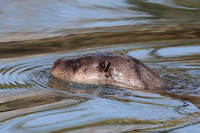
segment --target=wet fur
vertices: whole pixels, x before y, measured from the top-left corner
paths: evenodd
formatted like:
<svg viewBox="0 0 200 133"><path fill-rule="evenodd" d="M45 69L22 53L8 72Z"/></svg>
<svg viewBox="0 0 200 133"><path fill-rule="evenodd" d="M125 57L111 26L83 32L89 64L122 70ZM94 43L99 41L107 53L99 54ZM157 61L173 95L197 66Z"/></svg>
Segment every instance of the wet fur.
<svg viewBox="0 0 200 133"><path fill-rule="evenodd" d="M88 54L83 56L79 58L67 59L60 59L55 62L51 70L51 71L53 75L66 81L68 81L86 84L109 85L111 85L123 87L135 89L146 89L151 90L166 89L168 84L148 67L146 66L141 62L135 58L132 57L125 54L102 53L98 53L96 54Z"/></svg>

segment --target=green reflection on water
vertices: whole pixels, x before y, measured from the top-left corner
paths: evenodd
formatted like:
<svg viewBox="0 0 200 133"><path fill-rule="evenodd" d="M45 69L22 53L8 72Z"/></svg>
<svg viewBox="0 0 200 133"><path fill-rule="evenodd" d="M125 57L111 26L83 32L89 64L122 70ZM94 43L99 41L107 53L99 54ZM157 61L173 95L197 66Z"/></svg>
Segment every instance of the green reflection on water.
<svg viewBox="0 0 200 133"><path fill-rule="evenodd" d="M96 32L90 33L74 34L67 36L51 38L35 40L24 41L8 42L0 42L0 58L15 57L29 55L44 53L56 52L63 51L68 51L81 49L95 47L106 46L113 45L132 44L139 42L147 42L166 41L173 40L173 41L186 39L196 39L200 37L200 25L191 26L177 25L173 25L171 26L161 27L157 27L142 30L138 30L138 28L134 26L124 26L118 27L108 28L106 29L111 31L107 32Z"/></svg>

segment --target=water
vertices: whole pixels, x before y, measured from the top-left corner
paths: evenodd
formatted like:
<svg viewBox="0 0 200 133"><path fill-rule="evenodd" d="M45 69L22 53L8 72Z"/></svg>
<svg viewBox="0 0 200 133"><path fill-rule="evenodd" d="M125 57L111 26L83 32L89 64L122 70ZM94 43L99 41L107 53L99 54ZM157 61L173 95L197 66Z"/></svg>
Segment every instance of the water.
<svg viewBox="0 0 200 133"><path fill-rule="evenodd" d="M109 1L103 0L99 1L95 0L88 1L78 0L74 1L68 0L33 1L13 0L0 1L0 115L0 132L4 133L39 132L54 132L58 133L71 132L160 132L164 131L169 132L199 132L200 122L200 73L200 36L199 32L200 28L199 24L199 9L200 5L199 1L194 0L190 1L186 0L182 1L170 0L166 1L162 0L121 0ZM165 92L159 92L137 91L111 86L86 85L66 82L53 77L50 71L54 61L60 58L78 57L85 54L93 52L114 52L118 53L123 52L139 59L169 82L169 85L172 89Z"/></svg>
<svg viewBox="0 0 200 133"><path fill-rule="evenodd" d="M110 27L115 26L138 25L153 26L173 24L198 24L199 20L200 8L199 10L200 4L198 0L191 0L193 1L186 0L182 1L172 0L165 1L165 0L100 0L87 0L89 1L81 0L32 0L27 1L21 0L8 0L4 1L1 1L0 8L0 37L1 41L9 41L22 40L42 38L64 35L69 34L80 32L90 32L93 28Z"/></svg>

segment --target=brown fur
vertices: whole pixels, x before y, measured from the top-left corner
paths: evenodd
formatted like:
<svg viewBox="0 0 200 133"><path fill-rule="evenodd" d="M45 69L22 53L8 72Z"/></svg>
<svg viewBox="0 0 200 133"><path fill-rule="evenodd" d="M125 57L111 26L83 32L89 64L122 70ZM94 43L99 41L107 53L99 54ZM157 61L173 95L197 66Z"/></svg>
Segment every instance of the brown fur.
<svg viewBox="0 0 200 133"><path fill-rule="evenodd" d="M53 75L66 81L70 81L79 83L88 84L107 85L111 85L129 88L136 89L148 89L153 90L166 89L168 84L148 67L135 58L132 57L125 54L102 53L98 53L96 54L88 54L83 56L79 58L67 59L60 59L55 62L51 70L51 71Z"/></svg>

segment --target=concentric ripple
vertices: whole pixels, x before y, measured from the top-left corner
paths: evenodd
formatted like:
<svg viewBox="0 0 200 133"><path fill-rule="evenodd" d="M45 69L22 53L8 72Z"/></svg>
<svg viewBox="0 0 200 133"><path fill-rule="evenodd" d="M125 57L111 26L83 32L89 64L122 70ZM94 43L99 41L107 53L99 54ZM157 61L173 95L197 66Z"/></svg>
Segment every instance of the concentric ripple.
<svg viewBox="0 0 200 133"><path fill-rule="evenodd" d="M0 66L0 88L5 90L5 89L9 91L11 89L15 91L15 92L17 91L21 92L22 91L27 91L35 86L35 84L32 84L32 79L38 79L35 81L39 83L41 82L45 83L44 81L48 79L48 77L42 78L43 77L39 78L41 79L33 77L38 75L33 75L36 71L40 71L48 73L49 71L50 66L52 62L51 60L47 60L31 59L21 59L23 60L18 60L7 63ZM46 75L46 76L48 75L44 73L41 75ZM11 92L6 92L9 93L13 93Z"/></svg>
<svg viewBox="0 0 200 133"><path fill-rule="evenodd" d="M180 46L176 43L163 48L158 44L134 46L128 45L126 47L122 46L97 49L88 49L66 53L51 54L21 58L0 64L0 117L1 123L0 132L8 131L11 132L15 131L22 132L28 131L33 132L84 132L94 131L111 132L119 131L123 132L130 131L174 131L194 125L198 127L200 122L199 118L200 116L199 103L198 105L200 91L199 90L199 74L200 70L199 53L191 50L187 55L185 53L171 56L162 52L169 48L176 46L175 50ZM68 58L82 55L86 53L99 51L126 52L130 55L136 57L152 68L168 81L173 89L165 93L154 93L130 90L112 86L85 85L65 82L56 78L51 75L50 69L54 61L60 58ZM195 43L194 48L200 48Z"/></svg>

